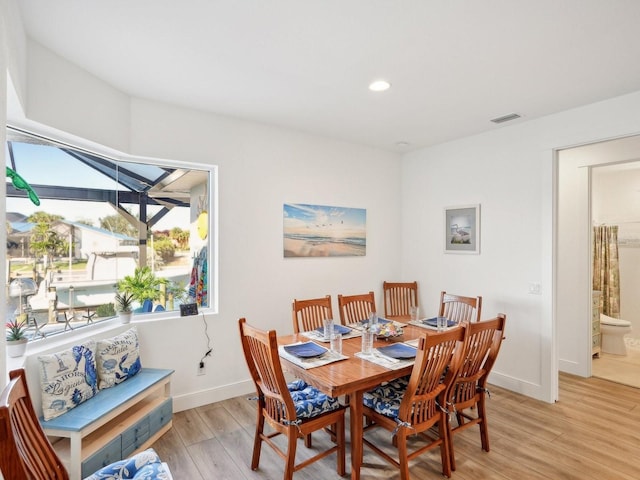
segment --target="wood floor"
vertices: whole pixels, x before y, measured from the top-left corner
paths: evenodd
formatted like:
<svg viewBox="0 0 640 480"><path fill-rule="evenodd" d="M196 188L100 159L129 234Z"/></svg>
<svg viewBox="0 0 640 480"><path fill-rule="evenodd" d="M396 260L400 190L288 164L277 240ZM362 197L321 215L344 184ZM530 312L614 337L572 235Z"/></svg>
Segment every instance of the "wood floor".
<svg viewBox="0 0 640 480"><path fill-rule="evenodd" d="M640 342L633 338L633 342L628 342L627 349L627 355L623 356L601 353L592 359L592 375L597 377L635 387L640 388Z"/></svg>
<svg viewBox="0 0 640 480"><path fill-rule="evenodd" d="M637 480L640 475L640 390L597 378L586 379L560 374L560 401L555 404L543 403L496 387L492 388L488 407L491 447L489 454L481 450L478 431L475 427L454 436L457 469L451 478L461 480L515 480L558 479ZM250 466L255 418L255 403L243 396L179 413L174 416L174 427L153 445L161 458L168 462L176 480L204 480L283 479L283 462L268 446L263 445L259 471L251 471ZM365 447L365 455L361 479L399 479L399 473ZM438 450L433 450L411 462L411 474L414 479L441 478ZM334 454L294 474L295 480L337 479ZM326 445L326 435L317 432L314 436L314 448ZM297 458L309 457L310 452L299 442ZM379 442L389 443L388 432L374 433Z"/></svg>

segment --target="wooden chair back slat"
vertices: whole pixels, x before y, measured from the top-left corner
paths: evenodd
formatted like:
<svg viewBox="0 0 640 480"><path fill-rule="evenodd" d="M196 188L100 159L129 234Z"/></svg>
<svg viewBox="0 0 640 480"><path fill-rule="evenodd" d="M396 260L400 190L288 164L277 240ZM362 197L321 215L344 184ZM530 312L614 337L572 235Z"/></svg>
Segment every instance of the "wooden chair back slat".
<svg viewBox="0 0 640 480"><path fill-rule="evenodd" d="M295 408L287 387L278 354L276 332L272 330L267 332L254 328L245 322L241 322L240 326L242 343L246 361L259 396L259 402L267 412L267 416L277 423L285 419L292 421L296 420Z"/></svg>
<svg viewBox="0 0 640 480"><path fill-rule="evenodd" d="M369 318L370 314L377 311L375 301L374 294L371 290L368 294L350 295L351 296L338 295L338 303L341 323L344 325L351 323L355 323Z"/></svg>
<svg viewBox="0 0 640 480"><path fill-rule="evenodd" d="M450 294L442 290L438 315L449 319L457 323L466 322L476 322L480 321L481 316L482 300L482 296L472 297Z"/></svg>
<svg viewBox="0 0 640 480"><path fill-rule="evenodd" d="M418 350L414 366L405 395L400 406L400 419L410 423L417 432L425 431L437 422L440 414L439 406L446 406L446 394L455 378L462 361L467 330L466 325L440 333L428 335L420 339Z"/></svg>
<svg viewBox="0 0 640 480"><path fill-rule="evenodd" d="M302 331L310 331L322 327L324 319L333 319L331 296L327 294L325 297L313 299L301 300L294 299L292 303L292 316L294 333L299 333Z"/></svg>
<svg viewBox="0 0 640 480"><path fill-rule="evenodd" d="M488 377L496 361L504 336L506 318L505 314L499 314L496 318L469 324L469 333L465 346L462 363L448 394L448 403L455 414L457 426L453 426L451 422L447 424L449 430L448 434L450 455L452 469L455 470L455 456L453 448L453 435L473 425L479 425L482 449L489 452L489 438L485 404ZM474 408L475 414L465 412L464 410Z"/></svg>
<svg viewBox="0 0 640 480"><path fill-rule="evenodd" d="M10 381L0 397L0 469L5 479L18 480L68 480L68 474L44 432L38 420L30 398L24 369L20 369L9 372Z"/></svg>
<svg viewBox="0 0 640 480"><path fill-rule="evenodd" d="M345 476L345 441L344 428L345 406L339 406L308 418L298 418L293 400L284 376L278 351L277 339L275 330L264 331L248 325L245 318L240 318L239 325L242 347L249 370L257 391L257 413L256 428L251 466L252 470L256 470L259 465L262 442L268 444L285 462L283 480L292 480L294 472L335 452L337 457L336 462L336 470L339 476ZM311 447L311 433L318 430L326 430L335 442L328 448L295 464L297 439L304 438L306 446ZM282 445L273 441L273 437L284 434L289 440L283 443L286 447L286 451L282 449ZM274 431L264 432L265 420Z"/></svg>
<svg viewBox="0 0 640 480"><path fill-rule="evenodd" d="M384 301L385 317L389 318L397 316L402 316L406 317L410 315L410 308L413 306L418 306L418 301L417 282L400 283L388 282L384 281L383 285Z"/></svg>

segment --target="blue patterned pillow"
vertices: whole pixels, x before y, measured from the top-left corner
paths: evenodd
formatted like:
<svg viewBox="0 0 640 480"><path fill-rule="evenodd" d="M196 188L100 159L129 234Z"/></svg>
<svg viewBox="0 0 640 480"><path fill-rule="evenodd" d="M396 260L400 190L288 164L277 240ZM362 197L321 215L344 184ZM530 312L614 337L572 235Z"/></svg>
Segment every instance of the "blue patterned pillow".
<svg viewBox="0 0 640 480"><path fill-rule="evenodd" d="M133 327L120 335L106 339L98 341L97 348L97 357L96 359L100 389L108 388L116 385L137 374L141 368L137 330Z"/></svg>
<svg viewBox="0 0 640 480"><path fill-rule="evenodd" d="M307 384L301 380L297 380L288 384L288 388L290 392L295 407L297 418L304 419L312 418L327 412L335 410L340 407L339 399L328 396L317 389Z"/></svg>
<svg viewBox="0 0 640 480"><path fill-rule="evenodd" d="M39 356L40 373L42 394L42 407L44 419L50 420L66 412L92 397L98 392L95 356L96 342L91 340L63 351L48 355Z"/></svg>
<svg viewBox="0 0 640 480"><path fill-rule="evenodd" d="M172 477L166 465L162 463L154 450L150 448L127 459L116 462L101 469L84 480L105 480L126 479L149 480L170 480Z"/></svg>

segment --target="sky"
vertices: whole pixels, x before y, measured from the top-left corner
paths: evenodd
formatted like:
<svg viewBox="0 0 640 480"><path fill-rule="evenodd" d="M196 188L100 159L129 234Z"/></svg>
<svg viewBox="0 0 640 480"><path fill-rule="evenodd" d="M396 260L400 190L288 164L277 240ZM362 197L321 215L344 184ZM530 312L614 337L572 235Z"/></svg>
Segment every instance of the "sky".
<svg viewBox="0 0 640 480"><path fill-rule="evenodd" d="M285 233L303 235L316 235L321 236L326 235L348 237L366 237L366 209L301 204L284 204L284 223Z"/></svg>
<svg viewBox="0 0 640 480"><path fill-rule="evenodd" d="M56 185L114 190L114 182L90 167L74 159L57 148L46 145L12 142L14 156L16 160L15 169L25 181L32 185ZM68 201L41 199L41 206L36 206L27 199L17 198L7 198L6 212L18 212L28 216L38 211L60 215L65 219L70 221L91 220L96 227L100 226L99 219L117 213L108 203ZM176 207L153 226L153 230L167 230L176 227L189 230L190 208ZM148 217L159 211L161 207L150 205L148 209ZM131 213L137 213L138 209L137 205L129 205ZM116 186L116 189L124 190L124 187ZM10 158L7 151L6 159Z"/></svg>

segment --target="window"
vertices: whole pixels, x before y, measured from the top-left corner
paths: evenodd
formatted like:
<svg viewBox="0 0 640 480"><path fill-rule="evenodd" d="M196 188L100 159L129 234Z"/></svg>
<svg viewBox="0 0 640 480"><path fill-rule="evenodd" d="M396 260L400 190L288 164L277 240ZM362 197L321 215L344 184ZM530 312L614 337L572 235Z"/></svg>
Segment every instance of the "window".
<svg viewBox="0 0 640 480"><path fill-rule="evenodd" d="M116 316L114 301L116 292L126 290L134 294L134 312L150 315L179 309L182 303L197 303L201 308L215 305L210 272L215 272L215 265L211 265L213 242L209 235L212 207L212 189L215 167L186 165L175 162L140 160L122 155L118 159L9 127L6 146L7 188L6 211L8 275L7 318L19 318L28 321L32 338L79 327Z"/></svg>

